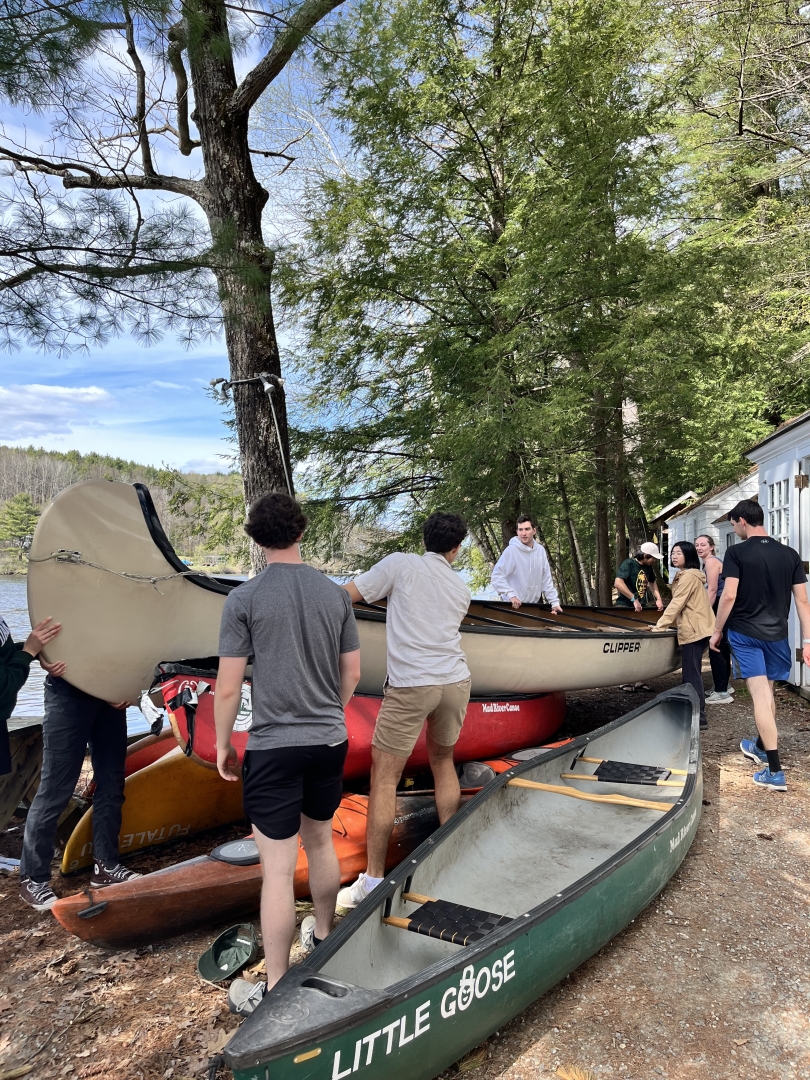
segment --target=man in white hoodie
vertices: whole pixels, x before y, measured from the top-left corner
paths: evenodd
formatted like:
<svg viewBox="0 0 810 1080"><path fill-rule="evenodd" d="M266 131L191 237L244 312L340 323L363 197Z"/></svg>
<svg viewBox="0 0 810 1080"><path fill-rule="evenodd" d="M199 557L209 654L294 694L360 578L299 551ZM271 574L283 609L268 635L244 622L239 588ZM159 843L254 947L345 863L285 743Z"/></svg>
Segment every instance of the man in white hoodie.
<svg viewBox="0 0 810 1080"><path fill-rule="evenodd" d="M517 535L512 538L493 569L491 583L503 601L511 601L513 608L518 609L524 603L538 603L543 593L555 614L562 612L558 593L553 582L546 550L535 539L536 528L530 516L524 515L517 520Z"/></svg>

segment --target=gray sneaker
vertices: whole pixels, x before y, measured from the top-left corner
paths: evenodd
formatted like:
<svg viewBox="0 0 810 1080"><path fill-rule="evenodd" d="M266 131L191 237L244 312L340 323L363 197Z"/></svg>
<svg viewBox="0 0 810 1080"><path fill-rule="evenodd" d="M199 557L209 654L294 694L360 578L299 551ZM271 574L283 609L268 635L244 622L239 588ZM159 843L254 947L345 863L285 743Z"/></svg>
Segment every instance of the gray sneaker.
<svg viewBox="0 0 810 1080"><path fill-rule="evenodd" d="M96 860L90 883L91 888L99 888L140 878L142 875L128 869L121 863L109 864Z"/></svg>
<svg viewBox="0 0 810 1080"><path fill-rule="evenodd" d="M311 915L304 918L300 927L300 941L302 949L308 954L312 953L316 947L315 935L316 917Z"/></svg>
<svg viewBox="0 0 810 1080"><path fill-rule="evenodd" d="M267 984L262 981L254 983L244 979L234 979L229 988L227 998L229 1010L236 1015L247 1016L253 1013L261 1002L267 991Z"/></svg>
<svg viewBox="0 0 810 1080"><path fill-rule="evenodd" d="M733 703L734 699L732 695L728 692L712 691L705 699L706 704L710 704L714 705L719 704L726 704Z"/></svg>
<svg viewBox="0 0 810 1080"><path fill-rule="evenodd" d="M40 913L50 910L58 899L51 887L49 882L37 883L27 877L20 880L20 898Z"/></svg>

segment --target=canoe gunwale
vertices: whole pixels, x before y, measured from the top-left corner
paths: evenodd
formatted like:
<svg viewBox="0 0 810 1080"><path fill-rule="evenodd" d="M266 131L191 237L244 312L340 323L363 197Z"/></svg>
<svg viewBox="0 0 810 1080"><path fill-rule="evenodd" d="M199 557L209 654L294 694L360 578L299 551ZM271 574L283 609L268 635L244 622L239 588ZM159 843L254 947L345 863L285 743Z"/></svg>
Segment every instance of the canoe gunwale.
<svg viewBox="0 0 810 1080"><path fill-rule="evenodd" d="M304 1046L335 1037L395 1007L413 996L415 992L423 993L469 965L475 965L487 955L505 947L583 896L598 883L608 878L691 810L696 796L703 790L699 780L700 751L698 698L692 687L684 686L666 692L598 730L598 737L621 727L654 708L669 701L691 701L692 711L688 772L683 791L673 807L622 848L562 891L476 942L381 990L352 985L364 995L375 999L347 1015L326 1023L315 1033L308 1031L279 1041L261 1056L261 1064L281 1058ZM374 890L313 953L289 971L282 981L286 986L299 984L312 975L319 973L325 964L355 932L357 925L372 917L402 888L418 866L444 838L461 825L482 803L491 798L513 778L535 767L538 758L567 758L587 747L594 737L593 732L513 767L491 781L450 819L425 841L385 879L385 893ZM243 1069L260 1064L259 1060L247 1053L231 1054L227 1045L223 1051L226 1064L233 1069ZM328 976L340 985L340 978Z"/></svg>
<svg viewBox="0 0 810 1080"><path fill-rule="evenodd" d="M161 524L148 487L140 482L133 485L138 497L146 526L154 543L172 569L182 574L189 583L226 596L240 583L221 580L205 574L190 573L188 566L179 559ZM482 627L461 625L462 633L506 634L511 636L550 637L569 637L577 640L592 637L604 637L612 634L623 639L650 636L652 629L632 630L632 619L628 616L628 630L604 631L588 631L575 628L544 630L511 626L493 619L492 624ZM368 621L386 622L386 612L370 604L354 606L355 616ZM494 611L502 610L497 601L480 600L475 602ZM665 637L675 636L676 631L667 630L660 632ZM611 611L610 618L615 618Z"/></svg>

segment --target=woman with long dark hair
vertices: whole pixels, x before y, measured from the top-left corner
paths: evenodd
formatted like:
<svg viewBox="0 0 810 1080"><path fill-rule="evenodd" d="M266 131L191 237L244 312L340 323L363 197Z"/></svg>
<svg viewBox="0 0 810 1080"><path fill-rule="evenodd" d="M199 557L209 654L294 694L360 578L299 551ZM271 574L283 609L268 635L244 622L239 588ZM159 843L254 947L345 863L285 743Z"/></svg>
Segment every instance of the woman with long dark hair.
<svg viewBox="0 0 810 1080"><path fill-rule="evenodd" d="M713 679L713 690L706 699L708 704L727 704L733 702L733 690L729 685L731 677L731 654L725 630L718 650L708 650ZM725 580L722 573L722 560L716 555L714 538L707 534L702 534L695 539L695 548L703 564L703 569L706 575L708 598L713 611L716 615Z"/></svg>
<svg viewBox="0 0 810 1080"><path fill-rule="evenodd" d="M683 681L693 686L700 700L700 727L704 730L707 726L705 710L705 692L702 674L702 658L714 629L714 617L706 588L706 576L700 568L700 562L695 546L687 541L679 541L672 545L670 553L670 562L677 572L671 584L672 600L653 629L662 630L676 626L682 651L682 665Z"/></svg>

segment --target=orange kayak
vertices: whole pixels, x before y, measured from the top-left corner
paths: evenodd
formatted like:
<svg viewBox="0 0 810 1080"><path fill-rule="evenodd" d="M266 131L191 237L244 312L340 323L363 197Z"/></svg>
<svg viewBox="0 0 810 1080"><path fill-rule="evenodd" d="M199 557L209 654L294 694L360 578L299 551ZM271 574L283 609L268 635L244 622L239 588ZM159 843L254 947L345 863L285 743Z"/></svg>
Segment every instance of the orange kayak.
<svg viewBox="0 0 810 1080"><path fill-rule="evenodd" d="M128 882L60 899L51 910L61 926L81 939L101 946L120 947L155 941L215 921L232 920L258 910L261 887L261 865L235 865L206 855L195 858ZM342 884L354 880L366 867L366 822L368 798L359 794L344 797L333 819L333 837L340 863ZM432 796L402 796L397 799L397 815L386 862L386 871L394 867L439 826ZM308 896L308 868L305 850L300 846L294 884L296 898Z"/></svg>

